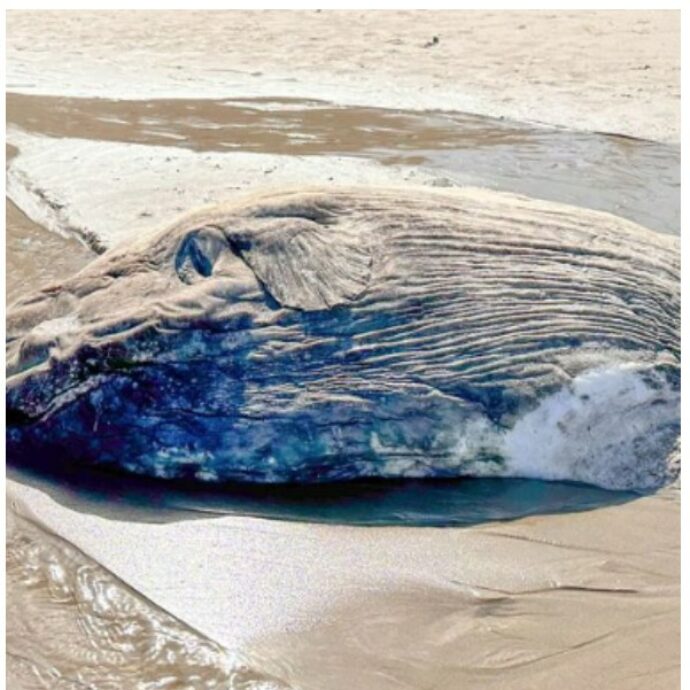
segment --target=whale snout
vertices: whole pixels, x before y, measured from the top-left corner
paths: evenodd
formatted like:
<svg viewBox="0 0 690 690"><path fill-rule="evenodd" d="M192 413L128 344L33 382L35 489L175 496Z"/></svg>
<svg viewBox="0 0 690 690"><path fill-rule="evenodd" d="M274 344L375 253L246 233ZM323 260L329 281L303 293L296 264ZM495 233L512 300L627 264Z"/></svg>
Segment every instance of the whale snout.
<svg viewBox="0 0 690 690"><path fill-rule="evenodd" d="M16 354L12 361L8 362L7 374L10 376L21 371L41 364L48 360L52 352L67 348L79 331L79 320L76 315L72 314L67 316L55 318L40 322L19 340L16 350Z"/></svg>

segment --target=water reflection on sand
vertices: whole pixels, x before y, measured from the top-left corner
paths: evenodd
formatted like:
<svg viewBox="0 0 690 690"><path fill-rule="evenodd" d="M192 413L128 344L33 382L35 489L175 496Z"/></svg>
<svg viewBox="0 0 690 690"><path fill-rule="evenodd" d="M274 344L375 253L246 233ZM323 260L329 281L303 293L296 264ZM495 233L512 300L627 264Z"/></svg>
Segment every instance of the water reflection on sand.
<svg viewBox="0 0 690 690"><path fill-rule="evenodd" d="M425 166L449 175L448 183L469 184L510 191L611 212L663 232L678 233L680 224L680 147L619 136L533 126L509 121L460 113L407 111L379 108L343 107L323 101L292 99L240 99L213 101L174 99L147 101L125 101L7 94L7 122L30 132L52 136L186 148L200 152L239 151L281 155L343 155L363 157L389 165Z"/></svg>
<svg viewBox="0 0 690 690"><path fill-rule="evenodd" d="M671 688L677 681L679 657L679 490L672 489L617 506L459 528L356 527L275 521L236 516L185 517L177 510L173 521L140 522L136 513L100 516L75 493L57 503L43 491L12 482L9 487L19 519L11 515L8 625L10 652L26 660L12 660L16 674L33 662L76 680L89 679L102 688L106 678L120 678L120 687L134 687L139 667L153 683L164 683L174 665L179 680L195 677L187 687L215 687L229 667L252 678L310 689L428 687L450 688L548 687L553 677L568 678L568 688L592 688L604 676L607 688ZM38 526L22 518L28 508L41 519ZM81 655L90 662L77 672ZM100 634L90 640L92 627Z"/></svg>

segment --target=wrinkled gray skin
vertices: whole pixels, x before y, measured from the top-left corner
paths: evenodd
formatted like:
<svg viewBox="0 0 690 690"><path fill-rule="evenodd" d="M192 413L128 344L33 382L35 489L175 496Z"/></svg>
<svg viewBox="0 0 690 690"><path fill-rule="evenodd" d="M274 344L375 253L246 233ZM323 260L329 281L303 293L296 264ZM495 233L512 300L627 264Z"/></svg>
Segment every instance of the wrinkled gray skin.
<svg viewBox="0 0 690 690"><path fill-rule="evenodd" d="M206 480L317 481L368 476L523 476L580 480L614 488L657 488L678 474L679 390L679 242L612 216L506 194L470 189L451 192L350 189L282 194L197 213L134 245L110 250L71 279L15 304L8 315L8 455L13 462L99 462L148 475Z"/></svg>

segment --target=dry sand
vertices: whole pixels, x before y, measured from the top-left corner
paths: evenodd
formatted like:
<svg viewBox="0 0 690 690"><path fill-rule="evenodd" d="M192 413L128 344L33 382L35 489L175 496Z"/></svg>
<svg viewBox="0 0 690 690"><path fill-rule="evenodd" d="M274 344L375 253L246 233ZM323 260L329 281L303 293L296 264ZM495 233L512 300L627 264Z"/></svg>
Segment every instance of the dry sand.
<svg viewBox="0 0 690 690"><path fill-rule="evenodd" d="M165 98L222 98L240 95L313 97L341 103L417 109L443 109L489 114L586 130L605 131L664 141L679 141L680 116L680 11L527 11L418 11L104 12L9 12L7 16L7 89L12 92L138 99Z"/></svg>

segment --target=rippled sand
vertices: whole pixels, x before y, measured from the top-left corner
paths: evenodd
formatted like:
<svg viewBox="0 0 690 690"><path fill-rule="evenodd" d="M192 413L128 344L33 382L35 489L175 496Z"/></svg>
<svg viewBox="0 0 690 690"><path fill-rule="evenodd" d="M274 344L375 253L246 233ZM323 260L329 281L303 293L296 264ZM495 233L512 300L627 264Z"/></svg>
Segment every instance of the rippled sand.
<svg viewBox="0 0 690 690"><path fill-rule="evenodd" d="M36 489L11 482L12 511L40 516L41 528L24 519L14 519L10 542L9 602L10 653L27 661L12 659L16 673L36 661L66 677L89 678L121 673L121 687L136 687L137 669L161 683L174 664L180 681L199 673L198 687L212 687L210 679L226 678L228 665L251 677L277 679L297 689L479 688L535 688L566 681L569 689L611 688L623 690L676 687L679 679L679 490L671 488L655 496L585 512L533 517L466 528L364 528L271 521L239 517L211 517L180 511L135 512L121 506L88 502L69 491ZM78 659L89 659L79 676Z"/></svg>
<svg viewBox="0 0 690 690"><path fill-rule="evenodd" d="M282 684L252 672L239 659L162 610L56 534L46 529L14 504L8 511L7 574L7 617L9 621L7 640L7 677L10 687L39 688L117 687L122 688L163 687L208 688L221 686L232 688L280 688Z"/></svg>

